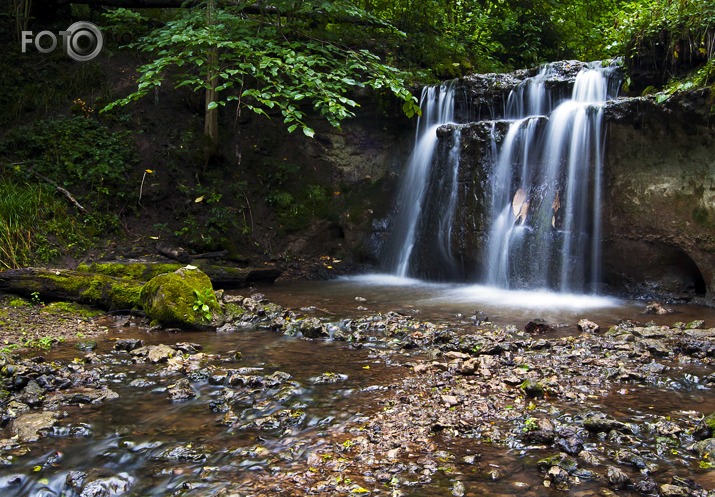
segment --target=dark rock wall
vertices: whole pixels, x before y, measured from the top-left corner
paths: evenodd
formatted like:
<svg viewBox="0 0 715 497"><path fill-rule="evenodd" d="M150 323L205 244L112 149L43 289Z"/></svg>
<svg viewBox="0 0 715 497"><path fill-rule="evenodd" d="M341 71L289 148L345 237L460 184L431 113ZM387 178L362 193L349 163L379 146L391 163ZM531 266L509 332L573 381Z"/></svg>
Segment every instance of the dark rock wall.
<svg viewBox="0 0 715 497"><path fill-rule="evenodd" d="M626 99L610 104L606 111L607 129L607 144L604 167L605 171L606 196L604 204L604 261L605 281L615 290L644 295L667 296L680 299L703 298L707 291L707 303L712 305L715 288L715 133L710 125L708 112L710 96L706 91L672 98L664 104L658 104L651 98Z"/></svg>

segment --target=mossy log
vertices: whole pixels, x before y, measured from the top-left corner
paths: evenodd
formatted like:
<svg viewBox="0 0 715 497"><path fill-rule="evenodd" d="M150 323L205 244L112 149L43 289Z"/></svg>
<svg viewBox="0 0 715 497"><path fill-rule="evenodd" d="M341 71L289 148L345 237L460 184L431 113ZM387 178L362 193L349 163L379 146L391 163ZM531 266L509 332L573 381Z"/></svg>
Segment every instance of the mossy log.
<svg viewBox="0 0 715 497"><path fill-rule="evenodd" d="M278 268L240 268L210 264L200 261L194 261L192 264L202 270L209 278L215 288L232 289L244 287L257 282L272 283L283 272ZM176 271L186 265L177 263L143 262L117 261L86 264L82 264L78 267L78 271L100 274L118 278L148 281L158 275Z"/></svg>
<svg viewBox="0 0 715 497"><path fill-rule="evenodd" d="M78 271L55 269L30 268L0 271L0 292L10 293L27 297L37 293L43 301L72 301L90 305L107 310L128 310L141 308L140 295L143 282L130 279L117 278L105 275Z"/></svg>

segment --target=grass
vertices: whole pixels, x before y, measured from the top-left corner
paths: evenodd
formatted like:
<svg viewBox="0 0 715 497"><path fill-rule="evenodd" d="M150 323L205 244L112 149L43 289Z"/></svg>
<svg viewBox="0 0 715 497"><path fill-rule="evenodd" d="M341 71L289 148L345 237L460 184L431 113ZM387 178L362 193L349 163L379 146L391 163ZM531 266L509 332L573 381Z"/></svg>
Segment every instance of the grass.
<svg viewBox="0 0 715 497"><path fill-rule="evenodd" d="M42 216L43 205L47 203L46 199L47 195L41 187L30 185L23 185L3 179L0 183L0 243L0 267L7 268L15 268L28 265L32 259L34 245L33 232Z"/></svg>
<svg viewBox="0 0 715 497"><path fill-rule="evenodd" d="M46 263L56 258L64 251L75 249L79 250L87 244L87 238L82 225L69 211L64 202L55 195L53 191L40 184L33 184L6 178L0 180L0 270L31 266L35 263Z"/></svg>

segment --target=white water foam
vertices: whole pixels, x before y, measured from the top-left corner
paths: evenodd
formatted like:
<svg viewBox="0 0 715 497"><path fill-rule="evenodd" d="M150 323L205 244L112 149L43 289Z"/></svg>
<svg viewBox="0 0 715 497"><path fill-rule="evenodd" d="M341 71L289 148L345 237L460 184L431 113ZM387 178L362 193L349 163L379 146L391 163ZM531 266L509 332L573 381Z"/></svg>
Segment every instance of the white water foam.
<svg viewBox="0 0 715 497"><path fill-rule="evenodd" d="M552 310L586 310L612 308L622 305L620 301L614 298L593 295L560 293L547 290L513 290L481 285L471 285L455 287L445 290L442 294L429 299L434 302L483 304L501 308L547 309Z"/></svg>

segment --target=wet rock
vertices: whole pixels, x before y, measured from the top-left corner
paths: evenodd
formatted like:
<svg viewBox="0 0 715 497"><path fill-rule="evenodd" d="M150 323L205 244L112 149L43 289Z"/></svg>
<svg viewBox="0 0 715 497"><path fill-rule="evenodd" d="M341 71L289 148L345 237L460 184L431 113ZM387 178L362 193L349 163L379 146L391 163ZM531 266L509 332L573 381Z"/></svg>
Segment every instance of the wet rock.
<svg viewBox="0 0 715 497"><path fill-rule="evenodd" d="M125 473L121 473L118 475L94 480L86 484L82 490L80 497L116 497L128 493L131 489L133 484L134 478Z"/></svg>
<svg viewBox="0 0 715 497"><path fill-rule="evenodd" d="M223 313L214 293L211 281L206 274L194 266L187 266L172 273L161 274L153 278L142 287L140 297L144 311L151 320L157 321L164 326L176 326L182 329L204 329L222 325L224 318Z"/></svg>
<svg viewBox="0 0 715 497"><path fill-rule="evenodd" d="M168 360L176 355L177 351L167 345L162 344L158 345L154 345L146 346L135 349L130 352L133 356L145 358L152 363L158 363L167 362Z"/></svg>
<svg viewBox="0 0 715 497"><path fill-rule="evenodd" d="M552 444L556 435L553 423L548 419L541 418L533 421L533 429L528 429L524 435L524 439L531 442L545 444Z"/></svg>
<svg viewBox="0 0 715 497"><path fill-rule="evenodd" d="M664 484L660 486L660 497L694 497L695 494L691 491L688 487L670 484Z"/></svg>
<svg viewBox="0 0 715 497"><path fill-rule="evenodd" d="M640 480L633 484L633 489L640 493L644 495L658 495L658 485L656 481L649 477Z"/></svg>
<svg viewBox="0 0 715 497"><path fill-rule="evenodd" d="M597 455L587 450L583 450L577 455L581 460L587 464L593 466L598 466L602 465L604 461Z"/></svg>
<svg viewBox="0 0 715 497"><path fill-rule="evenodd" d="M631 466L638 469L647 469L647 465L644 459L636 449L622 449L617 451L614 458L617 463Z"/></svg>
<svg viewBox="0 0 715 497"><path fill-rule="evenodd" d="M21 394L16 398L20 401L26 404L31 407L39 407L43 402L42 398L45 392L45 390L34 380L29 380L23 389Z"/></svg>
<svg viewBox="0 0 715 497"><path fill-rule="evenodd" d="M640 344L650 352L653 356L660 357L666 357L671 353L670 348L665 345L662 341L658 340L651 339L641 340Z"/></svg>
<svg viewBox="0 0 715 497"><path fill-rule="evenodd" d="M175 345L174 348L180 352L184 354L192 355L197 353L203 350L203 346L197 343L181 342Z"/></svg>
<svg viewBox="0 0 715 497"><path fill-rule="evenodd" d="M580 331L586 333L594 333L600 330L600 326L598 324L587 319L582 319L578 322L577 326Z"/></svg>
<svg viewBox="0 0 715 497"><path fill-rule="evenodd" d="M620 469L613 466L608 466L606 473L606 479L611 487L615 489L622 489L628 486L631 482L630 478Z"/></svg>
<svg viewBox="0 0 715 497"><path fill-rule="evenodd" d="M80 351L89 352L94 351L97 347L97 342L94 340L85 340L79 342L75 344L75 348Z"/></svg>
<svg viewBox="0 0 715 497"><path fill-rule="evenodd" d="M319 376L311 379L314 384L328 384L335 383L347 380L348 376L344 374L337 373L331 372L325 372Z"/></svg>
<svg viewBox="0 0 715 497"><path fill-rule="evenodd" d="M208 459L210 450L203 446L195 446L190 443L170 447L159 454L156 459L164 461L176 461L200 463Z"/></svg>
<svg viewBox="0 0 715 497"><path fill-rule="evenodd" d="M545 477L544 485L548 487L554 486L557 490L566 491L570 489L569 475L567 471L562 468L558 466L553 466L547 470Z"/></svg>
<svg viewBox="0 0 715 497"><path fill-rule="evenodd" d="M701 328L705 325L705 321L703 320L695 320L686 324L686 329L697 329Z"/></svg>
<svg viewBox="0 0 715 497"><path fill-rule="evenodd" d="M68 473L64 484L75 492L79 493L87 478L88 474L83 471L75 471L73 470Z"/></svg>
<svg viewBox="0 0 715 497"><path fill-rule="evenodd" d="M130 352L144 346L145 344L144 340L138 339L118 339L115 344L114 349L118 351L123 351Z"/></svg>
<svg viewBox="0 0 715 497"><path fill-rule="evenodd" d="M98 404L109 400L113 400L119 397L119 394L108 388L76 388L69 391L57 392L47 396L45 403L47 407L58 408L62 406L89 404Z"/></svg>
<svg viewBox="0 0 715 497"><path fill-rule="evenodd" d="M329 338L330 334L325 325L322 324L318 318L307 318L300 322L299 330L305 338Z"/></svg>
<svg viewBox="0 0 715 497"><path fill-rule="evenodd" d="M25 413L13 420L12 425L13 434L20 440L26 442L33 442L38 440L42 437L49 435L52 431L52 429L57 423L56 413L48 412L40 412L36 413Z"/></svg>
<svg viewBox="0 0 715 497"><path fill-rule="evenodd" d="M452 487L451 491L451 495L455 496L456 497L464 497L466 490L464 483L460 481L456 481Z"/></svg>
<svg viewBox="0 0 715 497"><path fill-rule="evenodd" d="M706 457L715 459L715 438L709 438L698 442L693 445L693 450L695 450L701 458Z"/></svg>
<svg viewBox="0 0 715 497"><path fill-rule="evenodd" d="M544 397L545 393L544 385L539 382L533 380L527 379L521 384L520 388L524 393L528 397L533 398L537 398Z"/></svg>
<svg viewBox="0 0 715 497"><path fill-rule="evenodd" d="M674 313L673 309L666 308L661 304L657 302L650 302L645 309L645 314L662 315L666 315Z"/></svg>
<svg viewBox="0 0 715 497"><path fill-rule="evenodd" d="M198 396L191 386L190 381L186 378L181 378L174 384L167 387L167 391L169 398L173 401L181 401L190 399Z"/></svg>
<svg viewBox="0 0 715 497"><path fill-rule="evenodd" d="M545 471L554 466L558 467L570 474L574 472L578 469L578 465L575 459L564 453L560 453L537 461L536 465L540 470Z"/></svg>
<svg viewBox="0 0 715 497"><path fill-rule="evenodd" d="M701 423L705 430L712 436L715 432L715 412L711 413L704 417Z"/></svg>
<svg viewBox="0 0 715 497"><path fill-rule="evenodd" d="M583 422L583 426L589 431L595 433L607 433L616 430L614 431L630 432L630 428L626 424L608 417L602 413L590 413Z"/></svg>
<svg viewBox="0 0 715 497"><path fill-rule="evenodd" d="M467 464L472 465L476 463L480 460L481 460L481 454L475 454L471 455L463 456L462 461Z"/></svg>
<svg viewBox="0 0 715 497"><path fill-rule="evenodd" d="M566 428L559 431L558 435L555 441L555 446L570 455L576 456L584 449L584 439L580 432L572 428Z"/></svg>
<svg viewBox="0 0 715 497"><path fill-rule="evenodd" d="M525 331L530 334L540 334L554 331L554 327L548 324L544 320L538 319L533 320L535 321L530 321L525 327Z"/></svg>

